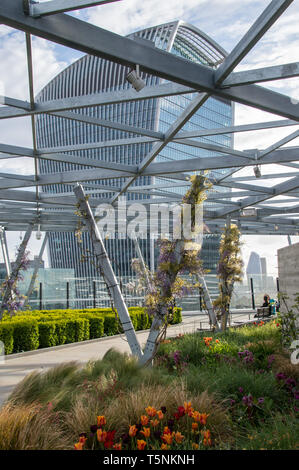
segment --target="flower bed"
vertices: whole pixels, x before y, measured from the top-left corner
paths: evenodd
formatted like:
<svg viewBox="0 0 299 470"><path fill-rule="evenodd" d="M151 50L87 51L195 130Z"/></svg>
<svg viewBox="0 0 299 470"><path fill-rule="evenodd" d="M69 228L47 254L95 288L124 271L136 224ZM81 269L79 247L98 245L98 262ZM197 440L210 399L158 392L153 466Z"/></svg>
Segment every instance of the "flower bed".
<svg viewBox="0 0 299 470"><path fill-rule="evenodd" d="M290 352L282 347L280 322L272 321L266 324L259 323L223 332L186 334L165 340L160 347L152 368L140 367L136 359L111 350L100 360L92 361L83 367L73 363L63 364L45 372L29 374L15 389L7 405L0 413L0 449L35 449L42 441L44 448L67 449L98 450L187 450L256 450L263 449L276 450L299 449L298 410L299 366L291 363ZM53 422L58 438L53 440Z"/></svg>

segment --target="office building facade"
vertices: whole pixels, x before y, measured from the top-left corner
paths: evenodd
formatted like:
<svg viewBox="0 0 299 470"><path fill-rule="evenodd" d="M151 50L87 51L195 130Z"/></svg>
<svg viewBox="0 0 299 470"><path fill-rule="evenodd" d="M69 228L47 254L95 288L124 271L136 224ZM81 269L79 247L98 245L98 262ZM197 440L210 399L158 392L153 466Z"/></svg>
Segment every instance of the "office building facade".
<svg viewBox="0 0 299 470"><path fill-rule="evenodd" d="M130 89L131 85L126 80L129 68L92 56L86 55L74 63L55 78L42 90L37 99L42 102L76 96ZM75 111L106 121L111 121L161 132L165 132L197 94L190 94L85 108ZM179 21L148 28L128 36L136 40L149 40L151 45L189 60L215 68L222 62L226 52L208 36L191 25ZM45 114L39 116L37 122L38 147L42 149L97 142L113 141L138 136L121 130L88 124ZM92 249L88 234L84 234L82 244L78 244L74 234L70 232L49 233L49 252L51 267L74 269L78 278L91 278L96 276L96 270L92 262L80 262L81 253ZM233 106L229 101L213 98L209 98L184 127L184 131L232 126L233 121ZM153 141L143 143L75 151L71 153L86 158L133 165L138 165L152 149ZM136 256L133 242L129 239L104 240L117 276L128 276L132 274L130 260ZM155 161L170 162L177 159L215 156L215 152L171 142L161 152ZM85 190L102 201L111 197L111 189L121 187L126 178L111 179L90 181L85 186ZM202 254L205 267L215 272L218 257L219 235L207 234L204 239ZM141 202L150 196L139 193L137 187L165 184L166 178L141 176L135 182L126 196L128 200ZM84 168L78 165L48 160L40 160L39 169L41 174L55 173ZM152 266L157 256L157 244L153 245L149 238L139 241L146 263ZM229 147L233 147L232 134L221 134L211 137L197 138L197 140ZM59 186L51 185L43 190L50 194L57 194L57 192L72 193L72 185ZM142 73L141 77L148 87L162 83L162 79ZM165 193L174 191L184 195L187 186L174 186L174 180L168 179L169 187L164 189ZM217 170L214 174L224 174L227 170Z"/></svg>

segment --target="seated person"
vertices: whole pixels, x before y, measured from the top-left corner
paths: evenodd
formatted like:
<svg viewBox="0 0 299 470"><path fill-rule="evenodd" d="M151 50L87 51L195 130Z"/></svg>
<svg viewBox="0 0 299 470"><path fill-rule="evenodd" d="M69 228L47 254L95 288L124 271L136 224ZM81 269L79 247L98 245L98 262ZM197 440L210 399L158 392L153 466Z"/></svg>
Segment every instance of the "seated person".
<svg viewBox="0 0 299 470"><path fill-rule="evenodd" d="M253 317L256 318L257 318L261 316L270 316L271 314L271 310L270 299L269 295L265 294L264 297L264 302L262 306L262 308L257 309L257 314Z"/></svg>

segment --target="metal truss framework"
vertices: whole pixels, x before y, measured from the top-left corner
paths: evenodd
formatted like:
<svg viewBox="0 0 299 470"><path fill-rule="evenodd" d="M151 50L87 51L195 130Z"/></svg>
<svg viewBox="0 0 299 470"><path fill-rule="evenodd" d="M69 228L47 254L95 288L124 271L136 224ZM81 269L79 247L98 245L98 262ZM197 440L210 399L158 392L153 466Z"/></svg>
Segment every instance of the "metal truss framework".
<svg viewBox="0 0 299 470"><path fill-rule="evenodd" d="M76 198L70 191L52 195L41 190L46 185L72 185L80 182L89 196L90 208L95 209L102 200L93 196L109 191L112 197L103 201L115 205L119 197L130 192L145 194L150 198L141 201L146 204L179 203L181 195L173 189L187 185L190 172L209 170L231 169L228 173L212 178L216 191L211 191L207 199L214 203L205 210L205 219L212 233L220 232L228 217L238 222L244 234L278 234L293 235L299 233L299 147L288 145L299 136L299 129L265 149L238 150L200 141L199 137L299 126L299 101L256 84L264 81L285 79L299 76L299 62L239 72L233 72L236 67L292 2L292 0L273 0L222 63L215 69L186 60L137 40L127 38L87 23L64 13L72 10L119 1L52 0L42 3L19 0L0 0L0 23L24 32L27 53L29 88L29 102L6 96L0 97L0 120L27 117L31 119L33 142L32 149L0 143L0 160L24 157L34 160L34 174L27 176L19 174L0 173L0 225L7 230L18 231L39 225L42 231L74 231L77 221L74 212ZM138 92L133 89L67 98L44 103L35 103L31 42L31 34L58 44L130 67L140 66L141 71L163 78L168 82L155 86L149 86ZM195 92L195 98L165 133L96 118L76 112L90 107L184 94ZM129 138L62 147L38 149L36 140L35 119L39 114L48 114L90 125L111 128L132 134ZM220 97L277 115L284 119L221 128L187 131L181 129L210 96ZM152 149L139 166L110 163L75 155L76 151L152 142ZM206 150L208 156L168 162L155 162L156 158L165 146L173 142ZM39 176L38 167L39 158L76 164L83 169ZM258 180L252 175L240 177L234 174L241 169L258 165L262 167L262 176ZM135 180L142 175L159 176L160 181L158 185L132 186ZM97 179L103 180L112 178L125 179L125 183L113 186L91 184ZM267 169L273 164L290 168L278 174ZM250 218L243 210L249 207L257 209ZM221 191L221 187L232 188L232 192ZM275 183L277 177L285 181Z"/></svg>

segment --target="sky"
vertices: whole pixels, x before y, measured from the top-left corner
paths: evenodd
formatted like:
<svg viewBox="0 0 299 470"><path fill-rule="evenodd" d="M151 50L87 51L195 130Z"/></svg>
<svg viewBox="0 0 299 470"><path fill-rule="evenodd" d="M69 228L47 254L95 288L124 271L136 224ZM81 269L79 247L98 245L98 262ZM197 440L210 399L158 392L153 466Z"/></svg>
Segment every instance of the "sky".
<svg viewBox="0 0 299 470"><path fill-rule="evenodd" d="M143 28L175 20L181 20L193 24L219 43L226 51L230 52L270 2L266 0L244 0L240 2L235 0L142 0L122 0L114 3L77 11L70 14L93 24L121 35L125 35ZM299 61L299 36L298 32L299 12L299 0L295 0L234 71L244 70ZM11 97L28 100L28 86L24 34L0 24L0 93ZM34 90L36 94L63 69L79 58L83 54L65 47L59 46L33 36ZM247 263L251 251L255 251L262 257L267 257L268 271L277 276L277 249L288 245L287 236L262 236L258 235L242 236L244 262ZM248 148L264 149L299 128L299 125L286 128L235 134L235 148L240 150ZM28 118L19 118L0 122L0 142L28 147L32 147L31 124ZM282 117L237 104L235 108L235 124L244 124L278 119ZM32 162L28 159L0 160L0 172L33 174ZM295 99L299 99L298 78L263 83L263 86L288 95ZM11 259L14 259L16 247L20 241L20 234L8 232L8 241ZM32 257L38 253L41 244L33 236L28 247ZM291 170L286 167L272 166L267 168L267 172L277 173ZM238 175L253 175L252 169L245 168ZM299 145L299 139L295 139L289 145ZM292 243L299 242L299 237L292 237ZM274 183L280 183L283 179L275 179Z"/></svg>

